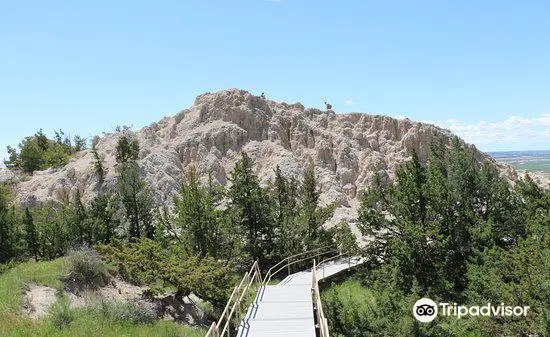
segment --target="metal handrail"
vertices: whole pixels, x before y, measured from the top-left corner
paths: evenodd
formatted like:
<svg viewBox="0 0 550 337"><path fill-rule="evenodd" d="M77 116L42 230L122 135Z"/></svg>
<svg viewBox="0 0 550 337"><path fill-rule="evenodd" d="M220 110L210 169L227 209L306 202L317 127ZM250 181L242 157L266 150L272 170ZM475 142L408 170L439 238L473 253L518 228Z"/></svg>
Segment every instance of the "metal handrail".
<svg viewBox="0 0 550 337"><path fill-rule="evenodd" d="M348 269L351 268L351 256L349 251L344 253L338 253L340 254L327 258L326 258L318 263L317 262L317 266L322 266L323 272L323 277L321 278L325 278L325 269L326 265L325 265L327 262L335 260L339 258L347 256L348 258Z"/></svg>
<svg viewBox="0 0 550 337"><path fill-rule="evenodd" d="M312 273L312 294L316 310L317 323L319 327L319 337L329 337L329 332L328 321L324 313L319 289L317 273L317 267L322 265L323 273L323 279L325 276L325 271L326 263L333 260L346 256L348 257L348 271L351 267L351 256L349 250L348 252L342 253L342 252L337 255L327 258L321 261L317 265L315 259L313 264Z"/></svg>
<svg viewBox="0 0 550 337"><path fill-rule="evenodd" d="M289 256L280 261L269 269L266 273L263 280L262 285L265 286L268 284L272 276L276 274L285 268L289 268L292 265L312 258L318 256L323 255L327 253L336 250L334 249L329 251L319 252L325 249L330 248L334 248L334 245L328 245L324 246ZM310 254L305 257L296 261L290 262L282 266L280 265L283 263L294 258L302 256L308 254ZM273 270L279 266L279 268L274 273ZM317 254L311 254L315 252Z"/></svg>
<svg viewBox="0 0 550 337"><path fill-rule="evenodd" d="M247 296L245 306L248 306L250 299L250 290L255 280L260 286L262 282L261 272L257 261L255 261L251 268L242 278L240 283L234 289L218 321L219 322L213 322L208 331L205 337L221 337L225 336L230 337L231 331L231 322L234 314L240 315L241 305L245 295Z"/></svg>
<svg viewBox="0 0 550 337"><path fill-rule="evenodd" d="M290 276L290 266L291 266L300 262L312 259L315 259L315 257L319 257L329 253L337 252L337 250L331 250L319 253L314 256L309 256L290 262L287 264L281 267L271 275L267 281L268 283L270 280L272 275L276 275L282 270L286 268L288 268L289 269L289 273L288 273Z"/></svg>
<svg viewBox="0 0 550 337"><path fill-rule="evenodd" d="M324 246L313 249L300 253L295 254L287 257L283 259L273 266L267 271L266 276L274 269L283 263L287 260L291 259L295 257L301 256L307 254L323 249L333 247L333 245L328 245Z"/></svg>
<svg viewBox="0 0 550 337"><path fill-rule="evenodd" d="M236 312L240 314L242 300L247 296L247 300L245 305L248 305L251 285L255 282L260 284L257 290L264 289L274 275L278 274L282 269L289 268L290 274L290 266L313 258L313 278L312 289L314 292L316 306L320 309L321 316L318 318L319 326L324 328L321 337L328 337L328 325L322 309L316 273L315 257L319 257L330 253L340 252L333 244L324 246L289 256L280 261L269 269L262 280L262 276L257 260L243 277L238 285L234 288L226 305L218 321L212 323L205 337L230 337L231 325L231 320ZM338 255L323 259L322 263L335 259L344 255L341 251ZM299 259L292 261L291 260L299 257ZM256 296L256 301L258 301L259 296Z"/></svg>
<svg viewBox="0 0 550 337"><path fill-rule="evenodd" d="M312 271L312 292L313 300L315 304L317 323L319 327L319 337L329 337L328 322L324 314L323 307L321 301L320 294L316 272L316 264L314 260Z"/></svg>

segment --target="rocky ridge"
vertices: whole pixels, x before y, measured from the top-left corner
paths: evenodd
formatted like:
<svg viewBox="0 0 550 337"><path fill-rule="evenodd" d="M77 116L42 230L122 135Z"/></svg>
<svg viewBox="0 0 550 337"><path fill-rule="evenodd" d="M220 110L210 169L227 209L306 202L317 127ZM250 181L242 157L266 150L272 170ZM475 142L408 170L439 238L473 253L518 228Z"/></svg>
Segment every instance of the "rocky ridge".
<svg viewBox="0 0 550 337"><path fill-rule="evenodd" d="M430 143L438 138L450 143L451 133L435 126L405 119L399 120L384 116L359 113L340 114L308 108L299 103L290 104L274 102L237 89L199 95L192 106L172 117L167 117L134 133L140 143L140 166L143 175L161 203L171 199L188 168L194 166L202 175L210 172L217 183L224 185L228 183L228 175L244 150L255 160L257 173L262 183L266 184L274 178L274 170L277 164L285 174L301 177L303 171L313 163L322 190L321 203L338 202L341 207L335 212L338 218L354 218L358 205L358 196L369 184L375 171L392 180L397 166L407 160L411 149L415 149L422 160L426 159ZM18 184L18 197L23 202L29 202L71 198L78 188L84 199L88 200L98 193L99 181L92 167L94 159L90 149L79 153L63 168L35 172L33 176ZM115 146L120 133L111 133L101 138L96 147L104 158L107 171L104 184L113 184L115 180ZM497 162L491 157L477 150L478 161L488 160L500 169L503 175L512 181L517 180L517 172L511 167Z"/></svg>

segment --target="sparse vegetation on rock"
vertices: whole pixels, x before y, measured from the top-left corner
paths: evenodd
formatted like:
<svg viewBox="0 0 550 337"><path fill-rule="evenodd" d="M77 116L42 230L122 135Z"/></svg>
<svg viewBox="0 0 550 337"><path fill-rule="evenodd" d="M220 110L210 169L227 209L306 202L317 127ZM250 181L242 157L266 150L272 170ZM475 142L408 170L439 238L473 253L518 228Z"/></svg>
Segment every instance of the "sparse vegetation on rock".
<svg viewBox="0 0 550 337"><path fill-rule="evenodd" d="M23 172L30 173L52 167L56 168L66 165L70 157L77 152L84 150L87 146L86 139L76 135L73 141L60 130L55 132L55 138L49 139L41 129L35 135L27 137L18 145L20 151L10 146L6 147L10 158L3 163L9 168L22 170Z"/></svg>

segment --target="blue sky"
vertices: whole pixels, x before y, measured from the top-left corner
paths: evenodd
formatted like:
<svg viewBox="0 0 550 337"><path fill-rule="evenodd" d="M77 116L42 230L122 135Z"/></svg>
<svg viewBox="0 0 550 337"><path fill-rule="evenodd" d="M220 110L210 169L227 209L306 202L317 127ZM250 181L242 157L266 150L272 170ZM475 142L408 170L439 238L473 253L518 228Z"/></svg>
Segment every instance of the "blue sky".
<svg viewBox="0 0 550 337"><path fill-rule="evenodd" d="M5 145L15 145L23 137L41 128L50 135L58 128L90 138L121 123L141 127L190 106L196 96L204 92L236 87L256 93L266 92L270 99L291 102L301 101L307 107L322 107L325 100L331 102L337 112L357 111L432 122L450 129L485 151L550 149L550 19L550 3L542 1L305 1L300 0L200 1L0 1L0 156L5 155Z"/></svg>

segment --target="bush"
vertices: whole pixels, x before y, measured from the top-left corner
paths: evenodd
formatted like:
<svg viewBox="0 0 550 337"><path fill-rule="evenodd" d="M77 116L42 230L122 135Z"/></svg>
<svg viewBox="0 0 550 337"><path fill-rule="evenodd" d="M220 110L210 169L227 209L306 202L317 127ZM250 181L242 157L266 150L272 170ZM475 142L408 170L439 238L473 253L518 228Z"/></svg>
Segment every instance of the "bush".
<svg viewBox="0 0 550 337"><path fill-rule="evenodd" d="M17 262L16 262L12 260L6 263L0 264L0 275L9 270L17 265Z"/></svg>
<svg viewBox="0 0 550 337"><path fill-rule="evenodd" d="M79 136L74 136L74 145L70 138L65 136L64 132L60 130L55 132L55 137L52 139L49 138L40 130L32 136L25 137L18 146L20 151L8 145L7 151L10 158L3 163L10 169L20 169L27 173L31 173L36 170L40 170L52 167L58 167L66 165L73 154L86 148L86 140Z"/></svg>
<svg viewBox="0 0 550 337"><path fill-rule="evenodd" d="M81 248L79 249L70 251L67 256L69 263L70 272L65 281L68 283L69 288L75 288L76 290L89 289L94 289L100 286L103 286L108 283L110 276L99 256L92 248Z"/></svg>
<svg viewBox="0 0 550 337"><path fill-rule="evenodd" d="M68 297L62 296L56 303L51 306L49 314L52 323L55 327L60 329L70 324L74 319L74 315L71 311Z"/></svg>
<svg viewBox="0 0 550 337"><path fill-rule="evenodd" d="M402 294L389 292L380 287L367 288L357 280L352 279L340 284L333 284L321 294L324 313L328 320L331 336L338 337L354 336L358 337L375 336L410 336L415 335L414 328L414 319L410 313L412 300Z"/></svg>
<svg viewBox="0 0 550 337"><path fill-rule="evenodd" d="M199 300L195 302L195 303L198 308L206 318L213 320L217 320L219 318L218 316L219 312L217 313L216 314L216 309L210 302L202 300L199 299ZM256 296L254 295L256 294L252 293L252 297Z"/></svg>
<svg viewBox="0 0 550 337"><path fill-rule="evenodd" d="M109 263L117 265L121 276L126 280L132 283L142 285L148 285L154 294L168 291L177 290L175 295L179 300L192 293L209 302L216 308L223 308L227 302L233 284L231 266L208 256L203 258L188 254L186 250L176 246L163 247L161 243L145 238L139 238L127 246L119 245L105 245L96 247Z"/></svg>
<svg viewBox="0 0 550 337"><path fill-rule="evenodd" d="M111 301L102 301L91 310L96 314L102 316L106 319L114 323L135 325L142 324L152 324L156 319L155 313L151 310L141 307L133 302Z"/></svg>

